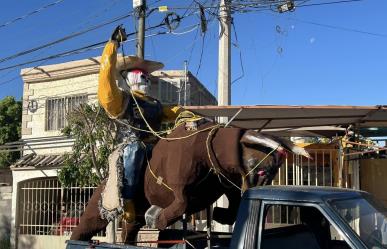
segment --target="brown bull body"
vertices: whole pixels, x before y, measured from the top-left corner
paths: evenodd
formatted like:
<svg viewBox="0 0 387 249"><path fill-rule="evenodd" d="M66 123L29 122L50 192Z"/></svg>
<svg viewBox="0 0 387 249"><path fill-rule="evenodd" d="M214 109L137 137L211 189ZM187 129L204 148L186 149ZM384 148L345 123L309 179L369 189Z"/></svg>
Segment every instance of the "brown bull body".
<svg viewBox="0 0 387 249"><path fill-rule="evenodd" d="M240 198L240 191L228 181L232 181L236 186L241 186L241 176L244 172L240 141L243 130L236 128L218 128L208 129L214 126L212 122L199 127L199 129L207 129L193 136L185 138L187 136L198 131L188 131L182 126L178 127L168 138L183 138L176 140L162 140L157 143L152 152L152 157L146 171L144 182L145 194L151 205L155 205L163 208L157 220L157 228L162 229L171 224L185 212L189 214L202 210L210 205L218 199L222 194L226 193L229 198ZM233 201L230 215L235 216L239 204L239 200ZM233 223L225 219L231 220L228 216L220 222L225 223ZM218 170L223 176L217 175ZM222 217L214 217L218 219Z"/></svg>
<svg viewBox="0 0 387 249"><path fill-rule="evenodd" d="M232 224L235 220L240 200L242 184L242 177L248 172L252 173L246 177L247 187L257 184L261 185L270 183L281 165L285 149L296 151L289 142L278 142L269 137L263 136L253 131L236 128L214 128L214 123L207 123L198 127L198 131L189 131L182 125L175 129L167 138L180 138L173 140L160 140L155 146L152 152L152 156L148 163L146 159L143 166L144 188L139 190L135 199L136 209L136 224L131 224L124 226L123 237L125 242L133 241L138 230L145 223L144 214L150 205L159 206L161 210L154 223L155 228L163 229L174 222L185 213L189 215L206 208L216 201L219 197L225 194L229 200L229 208L214 208L214 219L224 224ZM101 193L101 187L99 187L92 197L81 219L78 227L74 229L71 239L78 240L89 240L93 235L106 227L107 222L100 218L97 204ZM258 171L267 173L258 178ZM298 148L305 155L309 155L302 149Z"/></svg>

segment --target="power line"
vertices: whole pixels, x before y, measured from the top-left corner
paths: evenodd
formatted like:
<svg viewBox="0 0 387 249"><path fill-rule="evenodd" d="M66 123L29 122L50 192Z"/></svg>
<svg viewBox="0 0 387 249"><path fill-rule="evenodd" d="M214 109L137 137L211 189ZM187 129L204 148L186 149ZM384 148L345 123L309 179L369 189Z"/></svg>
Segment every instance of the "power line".
<svg viewBox="0 0 387 249"><path fill-rule="evenodd" d="M380 37L386 38L387 36L387 34L384 34L371 32L360 30L349 28L331 25L318 23L316 22L300 20L301 19L289 17L288 19L291 20L298 22L309 24L327 28L334 29L342 31L358 33L363 34Z"/></svg>
<svg viewBox="0 0 387 249"><path fill-rule="evenodd" d="M53 55L47 57L21 63L13 65L0 68L0 72L1 71L30 64L42 61L49 60L57 58L81 53L100 48L100 47L97 46L101 46L107 42L107 40L105 41L99 42L94 44L88 45L84 47L68 51ZM169 26L168 25L165 19L159 24L148 28L147 27L146 31L152 30L160 27L167 26ZM169 31L159 32L150 36L165 34L172 33L172 30L167 30ZM179 22L185 18L192 15L192 13L181 17L178 17L177 20ZM137 33L137 32L134 32L127 34L129 36L138 34ZM131 41L133 40L129 40L127 41Z"/></svg>
<svg viewBox="0 0 387 249"><path fill-rule="evenodd" d="M118 17L115 18L109 21L96 25L84 30L77 32L73 33L69 35L59 39L37 47L20 52L17 53L13 55L0 59L0 63L28 54L42 49L65 41L95 30L101 28L105 26L124 19L132 15L132 11L131 13Z"/></svg>
<svg viewBox="0 0 387 249"><path fill-rule="evenodd" d="M31 64L37 62L43 62L39 64L39 65L32 68L24 74L21 76L23 76L27 73L37 68L49 60L57 58L64 57L76 54L78 54L97 49L104 47L102 46L108 41L105 41L101 42L90 45L80 48L68 51L58 54L53 55L43 58L34 60L3 68L0 68L0 71L13 68L19 67L24 65ZM168 34L169 32L165 31L164 32L160 32L153 34L152 34L145 36L146 38L155 36L160 35ZM14 78L1 82L0 85L4 85L13 81L17 79L19 76L14 77ZM137 39L131 39L124 42L122 43L131 42L129 41L134 41ZM134 32L129 34L130 35L136 34ZM152 26L150 29L153 28Z"/></svg>
<svg viewBox="0 0 387 249"><path fill-rule="evenodd" d="M97 46L100 46L106 43L108 41L104 41L102 42L101 42L93 44L80 48L71 50L57 54L53 55L47 57L34 60L21 63L5 67L0 68L0 72L1 71L30 64L38 62L45 61L61 57L69 56L70 55L82 53L90 50L100 48Z"/></svg>
<svg viewBox="0 0 387 249"><path fill-rule="evenodd" d="M58 0L56 1L39 8L24 15L13 19L2 24L0 24L0 28L3 28L16 22L27 18L28 17L38 13L48 8L56 5L64 1L65 0Z"/></svg>
<svg viewBox="0 0 387 249"><path fill-rule="evenodd" d="M238 42L238 37L234 21L231 22L233 28L235 39L235 43L233 43L234 46L239 49L239 55L241 71L242 71L240 76L239 76L231 82L231 86L232 85L241 79L245 76L244 67L243 61L242 50L240 47L239 40Z"/></svg>
<svg viewBox="0 0 387 249"><path fill-rule="evenodd" d="M105 26L124 19L128 17L133 15L133 11L129 12L131 13L118 17L106 22L78 32L73 33L69 35L59 39L40 46L24 51L16 53L16 54L0 59L0 63L28 54L42 49L65 41L71 39L89 32L103 27ZM165 20L164 19L160 24L153 27L152 28L156 28L167 25ZM185 14L179 19L182 19L191 15L193 14L191 13L189 14Z"/></svg>
<svg viewBox="0 0 387 249"><path fill-rule="evenodd" d="M319 3L303 4L295 7L301 7L316 6L325 5L336 4L347 3L356 2L365 1L363 0L342 0L340 1L325 2Z"/></svg>

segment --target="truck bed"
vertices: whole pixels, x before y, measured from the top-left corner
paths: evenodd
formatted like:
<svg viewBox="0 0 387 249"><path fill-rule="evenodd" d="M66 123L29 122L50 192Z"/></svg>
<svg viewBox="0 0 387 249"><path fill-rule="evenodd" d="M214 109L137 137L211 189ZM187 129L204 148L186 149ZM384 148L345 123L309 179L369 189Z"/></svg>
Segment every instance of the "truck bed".
<svg viewBox="0 0 387 249"><path fill-rule="evenodd" d="M188 231L184 234L182 230L168 229L169 230L160 231L159 236L158 243L146 241L146 242L139 241L138 244L143 243L147 243L158 244L158 248L180 249L189 248L193 247L199 249L207 247L207 236L206 232L198 232ZM150 249L150 248L154 249L156 247L143 246L139 246L119 244L114 244L102 242L93 241L89 242L69 240L67 243L66 249L83 249L87 248L104 249ZM211 237L211 245L216 248L223 249L228 248L231 240L231 233L224 233L212 232ZM186 239L186 244L183 239L183 234Z"/></svg>

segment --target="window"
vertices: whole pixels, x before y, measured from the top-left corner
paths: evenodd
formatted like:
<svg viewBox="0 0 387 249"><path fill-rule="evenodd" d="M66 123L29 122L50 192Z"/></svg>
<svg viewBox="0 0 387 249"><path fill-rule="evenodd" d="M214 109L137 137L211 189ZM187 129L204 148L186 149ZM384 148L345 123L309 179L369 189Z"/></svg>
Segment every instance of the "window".
<svg viewBox="0 0 387 249"><path fill-rule="evenodd" d="M363 198L357 198L341 200L335 200L331 202L331 204L335 210L351 227L366 244L367 244L368 248L387 248L387 208L383 204L369 196L364 194Z"/></svg>
<svg viewBox="0 0 387 249"><path fill-rule="evenodd" d="M159 100L163 103L171 103L176 104L178 101L178 87L177 87L171 82L159 79ZM184 96L184 88L180 95L183 100Z"/></svg>
<svg viewBox="0 0 387 249"><path fill-rule="evenodd" d="M52 130L58 130L63 128L66 124L66 115L73 110L82 103L87 103L87 95L79 95L75 96L72 96L60 98L46 99L46 123L45 127L47 131Z"/></svg>
<svg viewBox="0 0 387 249"><path fill-rule="evenodd" d="M262 229L261 248L265 249L280 248L294 249L299 248L322 249L332 248L349 249L350 247L341 237L337 231L317 208L309 206L286 205L276 204L271 205L266 204L264 210L264 223Z"/></svg>

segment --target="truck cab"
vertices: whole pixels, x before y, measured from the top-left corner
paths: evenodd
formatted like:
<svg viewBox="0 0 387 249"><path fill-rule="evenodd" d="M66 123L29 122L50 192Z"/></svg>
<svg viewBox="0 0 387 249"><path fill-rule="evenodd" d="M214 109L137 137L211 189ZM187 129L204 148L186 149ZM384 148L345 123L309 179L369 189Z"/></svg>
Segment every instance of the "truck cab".
<svg viewBox="0 0 387 249"><path fill-rule="evenodd" d="M296 248L327 249L370 248L374 249L387 248L387 215L385 207L373 199L371 195L365 192L339 188L321 187L286 186L266 186L248 190L244 195L239 211L238 218L236 222L230 248L251 249L267 249L282 248L291 249Z"/></svg>

